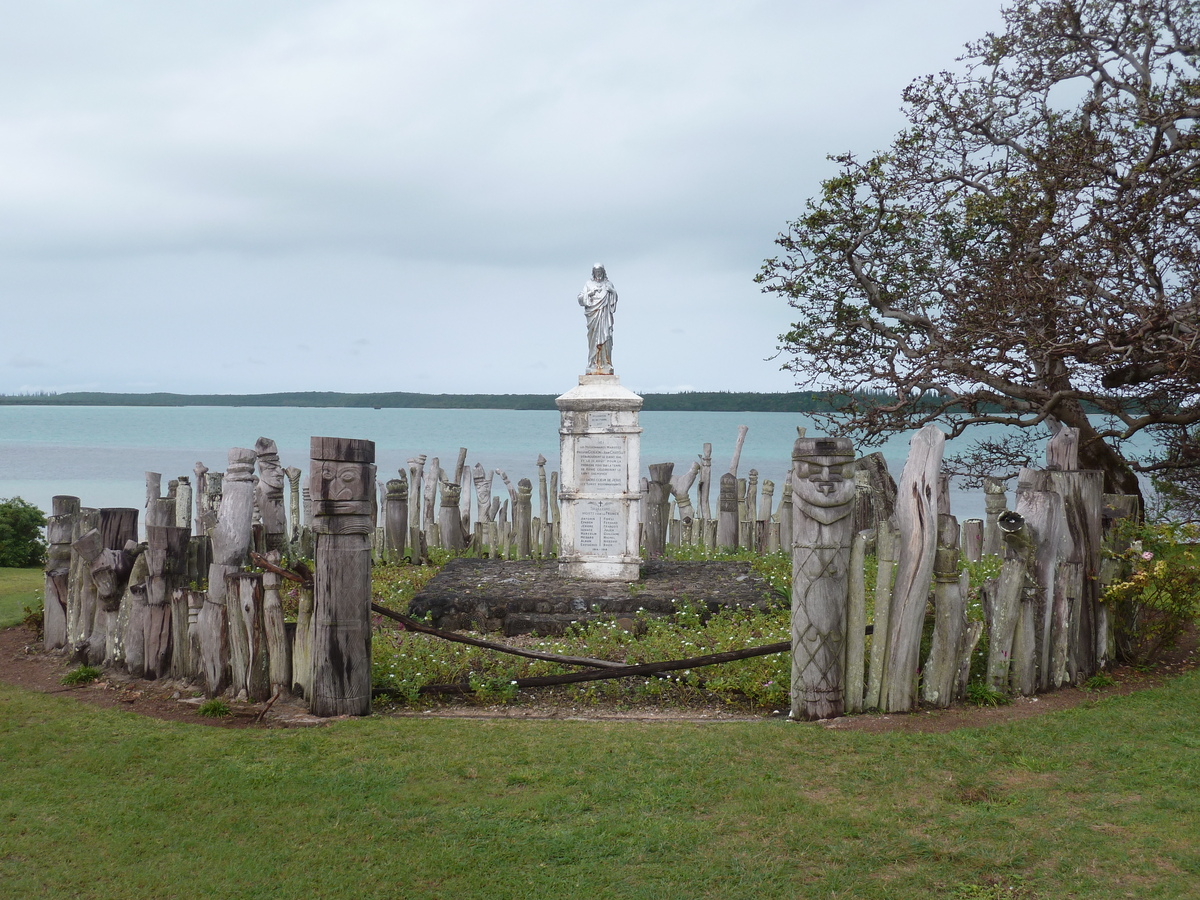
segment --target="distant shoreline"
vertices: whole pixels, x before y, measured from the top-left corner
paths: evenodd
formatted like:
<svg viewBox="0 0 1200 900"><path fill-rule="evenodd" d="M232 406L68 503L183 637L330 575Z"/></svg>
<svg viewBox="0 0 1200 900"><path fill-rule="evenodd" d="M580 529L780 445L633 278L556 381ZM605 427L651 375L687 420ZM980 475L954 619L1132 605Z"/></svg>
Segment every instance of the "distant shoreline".
<svg viewBox="0 0 1200 900"><path fill-rule="evenodd" d="M492 409L502 410L556 410L554 394L428 394L401 392L372 393L294 392L251 394L206 394L66 392L8 395L0 395L0 406L117 406L172 407L208 406L233 407ZM740 412L827 412L842 406L848 398L844 393L820 392L757 393L752 392L683 392L671 394L649 393L644 395L644 411L717 411Z"/></svg>

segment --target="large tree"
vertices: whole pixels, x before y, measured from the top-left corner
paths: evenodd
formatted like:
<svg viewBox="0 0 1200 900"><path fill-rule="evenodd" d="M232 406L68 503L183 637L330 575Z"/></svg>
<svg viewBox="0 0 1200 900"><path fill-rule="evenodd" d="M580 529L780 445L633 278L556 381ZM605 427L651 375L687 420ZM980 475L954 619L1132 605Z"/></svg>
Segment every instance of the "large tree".
<svg viewBox="0 0 1200 900"><path fill-rule="evenodd" d="M956 436L976 423L1071 425L1081 431L1081 464L1105 472L1106 490L1139 494L1136 471L1180 462L1184 457L1135 460L1122 444L1144 428L1173 429L1178 437L1200 418L1200 78L1200 4L1191 0L1020 0L1003 11L1005 29L968 46L956 70L918 79L902 95L909 124L882 154L834 156L840 170L777 241L783 253L766 262L757 280L799 310L798 320L780 340L799 381L828 387L885 390L891 401L851 403L836 420L840 430L859 429L872 439L940 419Z"/></svg>

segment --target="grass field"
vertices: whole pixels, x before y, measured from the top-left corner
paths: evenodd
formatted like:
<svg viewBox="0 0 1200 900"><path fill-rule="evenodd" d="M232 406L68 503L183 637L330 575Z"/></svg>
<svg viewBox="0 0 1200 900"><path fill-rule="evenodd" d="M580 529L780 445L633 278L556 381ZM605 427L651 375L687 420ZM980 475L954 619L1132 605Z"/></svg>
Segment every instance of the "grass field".
<svg viewBox="0 0 1200 900"><path fill-rule="evenodd" d="M941 735L859 734L783 722L693 724L482 721L376 717L296 730L228 730L157 721L0 686L0 897L776 898L1019 898L1196 897L1200 874L1200 672L1137 695L1111 698L1015 724Z"/></svg>
<svg viewBox="0 0 1200 900"><path fill-rule="evenodd" d="M24 617L24 607L37 608L41 606L45 580L44 572L39 568L0 568L0 628L21 622Z"/></svg>

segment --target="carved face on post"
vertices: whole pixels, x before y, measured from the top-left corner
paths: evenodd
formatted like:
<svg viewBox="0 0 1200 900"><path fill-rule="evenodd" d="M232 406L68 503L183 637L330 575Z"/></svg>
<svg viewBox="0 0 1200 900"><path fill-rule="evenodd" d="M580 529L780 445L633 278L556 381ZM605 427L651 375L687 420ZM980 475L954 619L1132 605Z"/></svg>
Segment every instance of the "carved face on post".
<svg viewBox="0 0 1200 900"><path fill-rule="evenodd" d="M793 455L793 471L792 482L794 502L802 504L810 517L824 524L829 524L842 518L850 513L856 487L853 472L854 459L850 441L846 439L818 439L800 438L796 443Z"/></svg>
<svg viewBox="0 0 1200 900"><path fill-rule="evenodd" d="M310 480L310 492L315 515L369 515L372 511L376 466L366 463L313 459Z"/></svg>
<svg viewBox="0 0 1200 900"><path fill-rule="evenodd" d="M330 461L321 461L319 467L314 469L311 486L312 499L317 500L332 500L347 501L369 499L373 476L368 470L375 467L358 463Z"/></svg>

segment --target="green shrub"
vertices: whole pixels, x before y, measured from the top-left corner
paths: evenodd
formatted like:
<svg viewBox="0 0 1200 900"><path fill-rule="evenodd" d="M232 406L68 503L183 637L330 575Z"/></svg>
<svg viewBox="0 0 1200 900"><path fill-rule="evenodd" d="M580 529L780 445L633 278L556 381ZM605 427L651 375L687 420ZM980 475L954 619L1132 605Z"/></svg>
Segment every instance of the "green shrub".
<svg viewBox="0 0 1200 900"><path fill-rule="evenodd" d="M18 497L0 500L0 567L11 568L25 568L41 566L44 562L47 546L42 530L46 523L45 515L39 508Z"/></svg>
<svg viewBox="0 0 1200 900"><path fill-rule="evenodd" d="M204 717L223 717L231 715L231 711L228 705L222 700L218 698L214 698L206 701L197 708L197 714Z"/></svg>
<svg viewBox="0 0 1200 900"><path fill-rule="evenodd" d="M1200 536L1197 526L1172 523L1145 525L1127 523L1119 539L1130 548L1114 557L1126 564L1128 576L1110 586L1102 598L1109 606L1118 660L1131 665L1148 665L1176 646L1182 636L1200 616L1200 549L1194 543Z"/></svg>
<svg viewBox="0 0 1200 900"><path fill-rule="evenodd" d="M972 681L966 688L966 701L981 707L995 707L1008 704L1011 700L1009 696L983 681Z"/></svg>
<svg viewBox="0 0 1200 900"><path fill-rule="evenodd" d="M65 675L60 679L60 683L66 685L76 686L88 684L98 679L102 674L101 670L95 667L84 665L78 667Z"/></svg>

